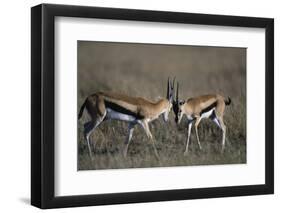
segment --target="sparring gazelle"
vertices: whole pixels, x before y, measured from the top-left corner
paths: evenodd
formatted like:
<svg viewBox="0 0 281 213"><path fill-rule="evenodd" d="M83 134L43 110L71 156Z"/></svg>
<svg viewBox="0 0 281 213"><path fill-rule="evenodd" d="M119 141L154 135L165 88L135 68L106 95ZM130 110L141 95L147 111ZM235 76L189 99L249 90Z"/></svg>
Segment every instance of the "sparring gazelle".
<svg viewBox="0 0 281 213"><path fill-rule="evenodd" d="M179 85L177 81L176 99L173 104L173 110L175 114L175 123L179 124L184 114L187 118L187 124L188 132L186 142L186 146L185 150L184 155L187 155L192 125L194 123L197 140L200 150L202 149L199 138L198 133L198 126L202 118L208 118L212 120L222 131L222 144L221 153L223 153L225 146L225 141L226 127L223 120L224 111L226 105L230 105L231 100L228 96L228 101L222 96L218 94L203 95L191 98L185 101L183 100L179 100Z"/></svg>
<svg viewBox="0 0 281 213"><path fill-rule="evenodd" d="M135 125L138 124L145 130L145 132L152 144L156 157L159 158L155 145L154 140L149 128L149 122L150 122L156 119L161 115L166 123L168 120L169 113L172 108L174 89L174 80L172 85L170 80L168 77L167 94L166 98L161 99L156 102L152 102L148 100L141 97L132 97L121 94L114 93L108 92L98 92L87 97L82 106L81 107L78 117L79 120L82 115L85 107L91 118L91 121L84 123L84 136L86 140L88 147L89 153L92 160L92 153L90 144L92 144L90 136L93 131L104 121L113 119L114 120L119 120L128 122L128 133L123 152L124 156L126 157L129 144L131 140L133 133Z"/></svg>

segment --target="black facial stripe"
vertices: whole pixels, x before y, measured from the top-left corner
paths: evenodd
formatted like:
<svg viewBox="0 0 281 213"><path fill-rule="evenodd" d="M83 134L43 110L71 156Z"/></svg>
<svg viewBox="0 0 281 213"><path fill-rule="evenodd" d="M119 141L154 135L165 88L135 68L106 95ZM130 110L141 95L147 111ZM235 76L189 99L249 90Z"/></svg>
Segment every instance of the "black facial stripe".
<svg viewBox="0 0 281 213"><path fill-rule="evenodd" d="M105 105L106 107L111 109L115 111L120 113L129 115L135 117L137 119L142 119L145 117L137 113L131 111L115 103L108 101L105 100Z"/></svg>
<svg viewBox="0 0 281 213"><path fill-rule="evenodd" d="M213 103L212 104L205 108L200 112L200 116L204 113L209 111L215 107L217 106L217 101Z"/></svg>

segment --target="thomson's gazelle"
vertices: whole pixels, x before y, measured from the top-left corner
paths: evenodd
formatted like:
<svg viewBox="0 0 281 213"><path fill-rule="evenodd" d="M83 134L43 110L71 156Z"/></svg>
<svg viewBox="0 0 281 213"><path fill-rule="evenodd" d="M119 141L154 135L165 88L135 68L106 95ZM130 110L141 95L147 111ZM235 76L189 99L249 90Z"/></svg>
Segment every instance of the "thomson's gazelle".
<svg viewBox="0 0 281 213"><path fill-rule="evenodd" d="M223 118L225 106L231 104L231 100L229 96L227 101L223 96L216 94L204 95L196 97L191 98L186 101L182 100L179 100L178 96L179 90L179 84L177 83L176 99L173 104L173 110L175 114L175 123L179 124L184 114L187 118L187 123L188 131L186 143L186 148L184 154L185 156L188 152L188 149L191 129L194 122L197 140L199 148L201 149L201 146L198 134L198 126L202 118L209 118L221 129L223 134L222 137L222 147L221 152L223 152L225 147L225 141L226 127L224 123Z"/></svg>
<svg viewBox="0 0 281 213"><path fill-rule="evenodd" d="M104 121L114 119L128 122L128 133L123 152L124 156L126 157L129 144L131 140L133 134L134 128L136 124L140 124L144 129L146 134L152 143L156 156L158 157L157 151L155 147L154 140L149 128L149 122L150 122L156 119L161 115L163 115L163 119L167 122L169 113L172 107L173 97L173 86L170 81L168 78L167 94L166 98L158 100L157 102L152 102L143 98L139 97L132 97L120 94L113 93L109 92L99 92L88 96L81 107L79 114L78 119L80 119L82 115L85 107L91 118L91 121L84 124L84 135L88 145L89 153L92 160L92 155L91 148L90 144L92 144L90 136L93 131Z"/></svg>

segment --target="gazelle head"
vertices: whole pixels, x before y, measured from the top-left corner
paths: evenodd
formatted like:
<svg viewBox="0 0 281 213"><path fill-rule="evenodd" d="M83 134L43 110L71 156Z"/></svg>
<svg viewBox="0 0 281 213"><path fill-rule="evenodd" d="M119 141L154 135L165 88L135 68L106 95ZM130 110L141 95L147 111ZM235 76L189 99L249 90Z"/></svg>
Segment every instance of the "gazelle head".
<svg viewBox="0 0 281 213"><path fill-rule="evenodd" d="M185 101L183 100L179 100L179 83L177 82L176 98L173 102L173 109L175 116L175 121L178 125L179 124L183 116L184 107Z"/></svg>
<svg viewBox="0 0 281 213"><path fill-rule="evenodd" d="M172 108L173 104L174 94L174 89L175 77L173 80L173 84L170 79L170 78L168 78L167 89L167 97L166 95L167 106L163 114L163 118L166 123L168 120L169 113Z"/></svg>

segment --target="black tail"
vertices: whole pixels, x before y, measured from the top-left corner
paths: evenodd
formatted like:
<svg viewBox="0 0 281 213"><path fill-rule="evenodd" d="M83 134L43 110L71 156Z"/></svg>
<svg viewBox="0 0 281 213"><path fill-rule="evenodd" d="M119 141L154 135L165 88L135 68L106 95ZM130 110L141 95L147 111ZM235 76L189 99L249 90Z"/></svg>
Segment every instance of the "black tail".
<svg viewBox="0 0 281 213"><path fill-rule="evenodd" d="M231 104L231 100L229 96L228 99L229 100L224 100L224 101L226 105L230 105Z"/></svg>
<svg viewBox="0 0 281 213"><path fill-rule="evenodd" d="M80 109L78 117L78 120L81 118L86 104L87 99L86 99Z"/></svg>

